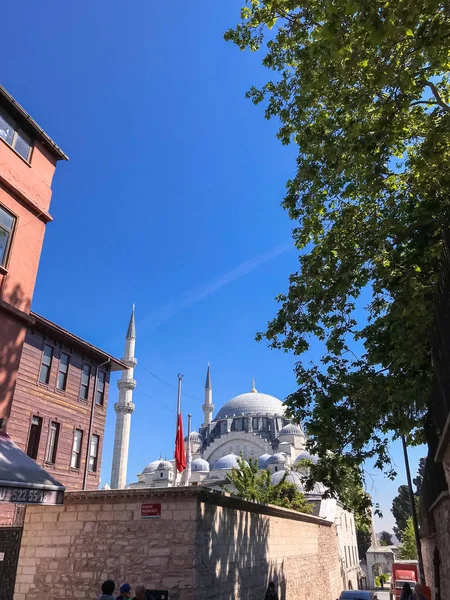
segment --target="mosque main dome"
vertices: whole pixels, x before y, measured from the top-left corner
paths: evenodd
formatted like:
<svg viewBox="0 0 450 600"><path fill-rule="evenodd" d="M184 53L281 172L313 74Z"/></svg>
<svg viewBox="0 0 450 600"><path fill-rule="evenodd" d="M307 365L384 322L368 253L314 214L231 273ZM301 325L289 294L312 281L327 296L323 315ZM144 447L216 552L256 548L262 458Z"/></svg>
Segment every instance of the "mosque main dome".
<svg viewBox="0 0 450 600"><path fill-rule="evenodd" d="M284 415L285 410L282 401L275 397L270 395L258 392L255 388L253 383L253 387L251 392L242 394L235 397L225 403L216 415L215 421L227 417L238 416L243 415L247 416L252 415Z"/></svg>

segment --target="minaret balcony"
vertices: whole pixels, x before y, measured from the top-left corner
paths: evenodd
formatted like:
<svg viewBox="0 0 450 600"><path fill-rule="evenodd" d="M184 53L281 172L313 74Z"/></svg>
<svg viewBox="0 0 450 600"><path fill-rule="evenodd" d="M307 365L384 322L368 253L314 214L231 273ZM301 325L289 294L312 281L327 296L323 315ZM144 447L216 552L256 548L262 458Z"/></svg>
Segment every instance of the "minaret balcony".
<svg viewBox="0 0 450 600"><path fill-rule="evenodd" d="M125 414L134 412L135 408L135 407L134 403L130 402L120 403L122 402L118 402L114 404L114 409L116 413L125 413Z"/></svg>
<svg viewBox="0 0 450 600"><path fill-rule="evenodd" d="M119 390L125 389L126 390L134 390L136 386L137 383L135 379L121 379L117 381L117 386Z"/></svg>
<svg viewBox="0 0 450 600"><path fill-rule="evenodd" d="M203 404L202 407L203 412L207 412L212 413L214 409L214 405L212 404Z"/></svg>
<svg viewBox="0 0 450 600"><path fill-rule="evenodd" d="M135 357L131 357L127 358L122 356L121 361L122 362L126 364L131 368L135 368L138 362L136 358Z"/></svg>

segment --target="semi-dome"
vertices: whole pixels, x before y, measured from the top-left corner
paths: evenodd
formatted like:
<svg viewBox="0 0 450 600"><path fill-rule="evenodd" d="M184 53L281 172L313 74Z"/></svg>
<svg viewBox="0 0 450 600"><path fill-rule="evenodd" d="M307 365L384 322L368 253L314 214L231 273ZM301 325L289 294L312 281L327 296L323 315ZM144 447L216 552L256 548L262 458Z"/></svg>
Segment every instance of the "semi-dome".
<svg viewBox="0 0 450 600"><path fill-rule="evenodd" d="M193 472L208 472L210 471L210 467L209 463L205 460L201 458L196 458L198 459L193 460L191 466L192 473Z"/></svg>
<svg viewBox="0 0 450 600"><path fill-rule="evenodd" d="M166 460L161 460L163 461L159 461L158 465L156 470L172 470L173 468L173 466L171 462Z"/></svg>
<svg viewBox="0 0 450 600"><path fill-rule="evenodd" d="M239 469L239 465L238 461L239 457L233 453L229 453L231 454L226 455L219 459L215 462L212 468L213 471L220 470L230 470L234 467Z"/></svg>
<svg viewBox="0 0 450 600"><path fill-rule="evenodd" d="M306 451L302 451L296 458L294 462L296 464L297 464L302 460L306 460L310 461L314 464L315 464L319 461L318 460L317 456L313 455Z"/></svg>
<svg viewBox="0 0 450 600"><path fill-rule="evenodd" d="M280 452L271 456L267 461L267 465L279 464L283 464L287 463L288 460L286 455Z"/></svg>
<svg viewBox="0 0 450 600"><path fill-rule="evenodd" d="M227 417L243 415L267 415L284 415L284 407L282 401L275 397L267 394L257 392L253 384L252 392L242 394L237 396L225 403L216 415L215 420Z"/></svg>
<svg viewBox="0 0 450 600"><path fill-rule="evenodd" d="M281 470L276 472L272 474L271 479L272 484L276 485L280 483L286 475L285 482L294 484L300 492L304 492L304 486L300 474L294 471Z"/></svg>
<svg viewBox="0 0 450 600"><path fill-rule="evenodd" d="M303 435L303 433L301 429L298 425L293 423L289 423L282 428L279 433L279 436L288 435Z"/></svg>
<svg viewBox="0 0 450 600"><path fill-rule="evenodd" d="M198 433L198 432L194 430L194 431L191 432L189 436L190 441L194 443L203 443L203 436ZM185 443L187 440L187 435L185 438Z"/></svg>
<svg viewBox="0 0 450 600"><path fill-rule="evenodd" d="M271 455L267 453L264 454L258 457L258 469L266 469L267 467L267 462L271 457Z"/></svg>
<svg viewBox="0 0 450 600"><path fill-rule="evenodd" d="M144 469L143 472L143 474L148 474L152 473L156 470L158 466L161 461L161 459L159 459L149 463Z"/></svg>

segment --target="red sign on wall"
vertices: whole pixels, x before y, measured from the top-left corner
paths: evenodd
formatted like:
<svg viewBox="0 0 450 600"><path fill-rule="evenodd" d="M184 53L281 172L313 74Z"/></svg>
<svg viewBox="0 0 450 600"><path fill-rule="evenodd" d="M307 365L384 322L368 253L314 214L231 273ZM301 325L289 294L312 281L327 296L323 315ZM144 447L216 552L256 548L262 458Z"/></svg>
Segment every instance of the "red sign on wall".
<svg viewBox="0 0 450 600"><path fill-rule="evenodd" d="M141 518L157 518L161 517L161 504L146 503L141 505Z"/></svg>

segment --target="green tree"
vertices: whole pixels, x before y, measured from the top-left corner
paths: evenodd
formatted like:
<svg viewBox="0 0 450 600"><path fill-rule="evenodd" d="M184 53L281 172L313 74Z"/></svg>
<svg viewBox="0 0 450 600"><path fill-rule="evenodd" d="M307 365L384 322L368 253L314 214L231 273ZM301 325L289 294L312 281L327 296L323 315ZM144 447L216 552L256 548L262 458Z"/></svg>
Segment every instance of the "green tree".
<svg viewBox="0 0 450 600"><path fill-rule="evenodd" d="M379 539L380 545L385 546L389 546L393 545L392 534L386 531L382 531L379 536Z"/></svg>
<svg viewBox="0 0 450 600"><path fill-rule="evenodd" d="M250 458L246 462L241 456L238 460L238 468L234 467L228 477L229 481L233 484L236 490L236 494L241 498L265 504L272 504L305 513L312 513L312 507L306 500L305 495L300 492L294 484L286 481L287 472L279 484L272 484L271 479L271 474L269 470L258 470L257 460ZM225 490L229 491L227 486L223 486Z"/></svg>
<svg viewBox="0 0 450 600"><path fill-rule="evenodd" d="M261 88L252 87L247 95L255 104L264 103L266 119L277 118L280 124L278 136L282 143L298 145L297 169L288 183L283 205L294 222L293 239L299 254L299 270L291 275L288 291L278 296L281 307L263 335L272 347L295 353L298 358L295 369L298 387L286 400L291 415L302 420L309 435L311 447L322 460L331 449L335 461L357 466L370 458L392 478L395 474L388 450L389 437L405 432L409 443L421 442L431 378L430 348L427 340L432 318L432 299L450 196L449 143L450 138L449 65L450 11L445 3L428 0L392 0L380 3L366 0L246 0L239 24L224 35L240 48L263 52L262 63L273 75ZM300 357L309 349L312 338L319 341L323 354L314 364ZM339 469L331 469L327 483L332 493L340 493Z"/></svg>
<svg viewBox="0 0 450 600"><path fill-rule="evenodd" d="M371 545L372 542L370 529L366 528L360 528L356 527L356 536L357 540L358 552L360 559L364 559L367 551Z"/></svg>
<svg viewBox="0 0 450 600"><path fill-rule="evenodd" d="M415 478L413 478L413 483L416 487L415 495L420 496L422 487L424 473L425 473L426 462L426 458L421 458L419 462L418 470L417 474Z"/></svg>
<svg viewBox="0 0 450 600"><path fill-rule="evenodd" d="M417 560L417 549L414 530L412 518L408 518L405 529L402 532L402 542L399 548L399 558L403 560Z"/></svg>
<svg viewBox="0 0 450 600"><path fill-rule="evenodd" d="M398 495L393 499L391 511L395 519L396 524L393 528L394 533L400 541L402 538L402 531L406 528L408 519L412 517L412 511L409 490L407 485L401 485L398 489Z"/></svg>

